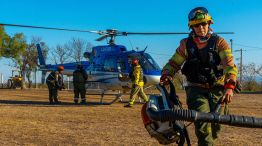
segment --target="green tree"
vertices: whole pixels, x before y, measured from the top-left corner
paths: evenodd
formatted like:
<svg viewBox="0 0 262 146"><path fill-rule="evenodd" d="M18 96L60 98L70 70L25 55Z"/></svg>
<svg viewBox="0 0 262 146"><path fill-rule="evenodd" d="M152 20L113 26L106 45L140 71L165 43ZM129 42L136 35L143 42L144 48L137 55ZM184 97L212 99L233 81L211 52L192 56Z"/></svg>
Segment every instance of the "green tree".
<svg viewBox="0 0 262 146"><path fill-rule="evenodd" d="M6 56L5 55L5 53L8 53L6 52L8 47L9 47L10 38L9 35L6 34L3 26L0 26L0 57Z"/></svg>
<svg viewBox="0 0 262 146"><path fill-rule="evenodd" d="M0 26L0 45L1 49L0 53L0 57L3 57L11 59L14 63L14 67L18 68L21 72L22 78L24 75L25 66L22 65L23 54L27 46L25 38L23 34L24 33L18 33L11 37L8 35L6 33L3 26ZM24 77L23 80L22 84L23 86L24 79Z"/></svg>
<svg viewBox="0 0 262 146"><path fill-rule="evenodd" d="M22 80L22 88L21 86L22 90L25 86L24 81L25 83L25 76L26 64L23 63L23 57L25 50L27 47L26 41L24 36L23 33L17 33L10 39L9 46L6 50L5 53L5 57L10 58L14 63L14 67L18 68L21 72Z"/></svg>

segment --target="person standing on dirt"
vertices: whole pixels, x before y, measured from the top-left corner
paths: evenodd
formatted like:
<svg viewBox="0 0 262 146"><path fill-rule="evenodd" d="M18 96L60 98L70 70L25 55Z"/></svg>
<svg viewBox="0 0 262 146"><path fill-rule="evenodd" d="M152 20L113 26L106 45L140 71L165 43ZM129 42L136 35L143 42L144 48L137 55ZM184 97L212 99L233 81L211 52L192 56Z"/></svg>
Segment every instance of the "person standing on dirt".
<svg viewBox="0 0 262 146"><path fill-rule="evenodd" d="M63 79L62 76L62 72L64 69L64 67L62 66L58 66L56 71L52 71L48 76L46 80L46 83L48 87L49 93L49 103L52 104L57 104L61 103L58 99L58 90L62 90L64 87Z"/></svg>
<svg viewBox="0 0 262 146"><path fill-rule="evenodd" d="M85 85L86 81L88 78L88 76L85 70L81 64L79 64L78 63L77 68L73 73L73 77L74 93L74 103L76 104L78 103L79 95L80 93L81 97L81 102L79 103L84 104L86 104L86 90Z"/></svg>
<svg viewBox="0 0 262 146"><path fill-rule="evenodd" d="M214 23L206 8L202 7L198 7L191 10L188 16L188 26L192 30L188 37L182 40L179 47L177 48L175 53L169 61L163 68L160 80L160 84L168 84L168 79L172 79L177 72L181 69L182 73L186 76L189 85L186 87L187 101L188 108L191 110L195 110L201 112L210 112L214 111L216 106L221 98L222 103L231 103L233 96L233 91L236 85L236 82L238 71L233 61L233 55L229 46L223 38L212 32L210 25ZM212 123L195 122L195 133L198 139L198 145L205 146L214 146L214 141L218 138L218 134L221 128L221 125ZM220 109L218 113L222 114L222 109Z"/></svg>
<svg viewBox="0 0 262 146"><path fill-rule="evenodd" d="M130 99L129 103L124 106L125 107L132 107L135 101L135 99L136 95L137 95L143 98L143 99L146 103L148 100L147 96L146 95L143 90L144 83L143 78L143 71L139 63L139 60L137 59L133 59L132 62L132 67L131 71L129 75L131 79L132 83L132 89L130 95Z"/></svg>

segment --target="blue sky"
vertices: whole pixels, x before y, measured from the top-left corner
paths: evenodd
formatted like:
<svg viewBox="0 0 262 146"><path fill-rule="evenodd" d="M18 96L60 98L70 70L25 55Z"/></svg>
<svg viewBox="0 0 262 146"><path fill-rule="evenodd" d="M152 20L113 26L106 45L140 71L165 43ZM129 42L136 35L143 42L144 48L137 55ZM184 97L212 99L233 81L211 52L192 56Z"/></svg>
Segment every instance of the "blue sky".
<svg viewBox="0 0 262 146"><path fill-rule="evenodd" d="M6 23L55 27L90 30L103 30L113 28L123 31L134 32L188 32L187 21L187 15L190 10L198 6L203 6L207 8L213 18L215 23L211 26L215 32L227 32L225 31L235 32L235 35L220 35L228 41L233 38L233 50L238 50L242 48L247 51L243 51L243 60L244 64L254 62L261 66L262 62L262 31L261 27L262 21L262 1L258 0L221 0L217 1L205 0L185 0L181 1L169 0L132 0L128 1L122 0L55 0L1 0L0 23ZM174 52L182 38L186 37L186 35L171 35L167 36L139 36L117 37L116 43L127 46L130 50L132 47L138 47L142 49L148 46L147 50L153 57L161 67L165 64ZM39 36L52 48L58 44L62 44L68 41L73 37L86 39L94 45L103 45L107 42L97 42L93 40L99 36L95 34L57 31L9 27L5 29L10 36L18 32L22 32L27 36L28 40L33 36ZM6 59L0 59L1 72L6 76L9 76L11 70ZM234 52L235 58L239 58L240 52Z"/></svg>

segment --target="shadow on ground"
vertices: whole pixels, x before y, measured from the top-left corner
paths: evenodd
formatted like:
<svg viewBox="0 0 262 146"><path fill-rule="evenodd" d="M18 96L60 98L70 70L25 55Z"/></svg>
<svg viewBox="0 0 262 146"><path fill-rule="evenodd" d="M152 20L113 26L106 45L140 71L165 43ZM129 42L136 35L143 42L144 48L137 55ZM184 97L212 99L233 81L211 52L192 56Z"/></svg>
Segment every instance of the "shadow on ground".
<svg viewBox="0 0 262 146"><path fill-rule="evenodd" d="M244 91L239 94L262 94L262 91L250 92Z"/></svg>
<svg viewBox="0 0 262 146"><path fill-rule="evenodd" d="M87 102L87 104L77 104L69 102L62 102L58 104L49 104L49 102L41 101L26 101L22 100L24 101L12 100L0 100L0 105L3 104L19 105L28 106L45 106L43 107L49 106L54 107L52 106L57 106L61 107L66 106L94 106L101 105L105 105L107 104L102 104L99 102Z"/></svg>

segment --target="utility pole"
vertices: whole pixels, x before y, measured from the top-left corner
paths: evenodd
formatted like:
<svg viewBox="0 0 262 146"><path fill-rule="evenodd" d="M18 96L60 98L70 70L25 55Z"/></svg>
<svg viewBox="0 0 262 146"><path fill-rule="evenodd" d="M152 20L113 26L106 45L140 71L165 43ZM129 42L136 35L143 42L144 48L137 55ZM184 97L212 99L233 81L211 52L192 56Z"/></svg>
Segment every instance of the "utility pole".
<svg viewBox="0 0 262 146"><path fill-rule="evenodd" d="M243 50L241 47L240 52L240 83L242 83L242 78L243 64L243 52L242 54Z"/></svg>
<svg viewBox="0 0 262 146"><path fill-rule="evenodd" d="M240 65L239 69L240 75L240 80L239 80L241 84L242 82L243 76L242 72L243 74L243 51L246 51L241 48L240 50L237 50L234 52L239 52L240 51Z"/></svg>
<svg viewBox="0 0 262 146"><path fill-rule="evenodd" d="M233 52L233 41L234 40L230 39L231 48L231 52Z"/></svg>
<svg viewBox="0 0 262 146"><path fill-rule="evenodd" d="M35 68L34 72L35 78L34 76L35 80L35 88L37 88L37 68Z"/></svg>

